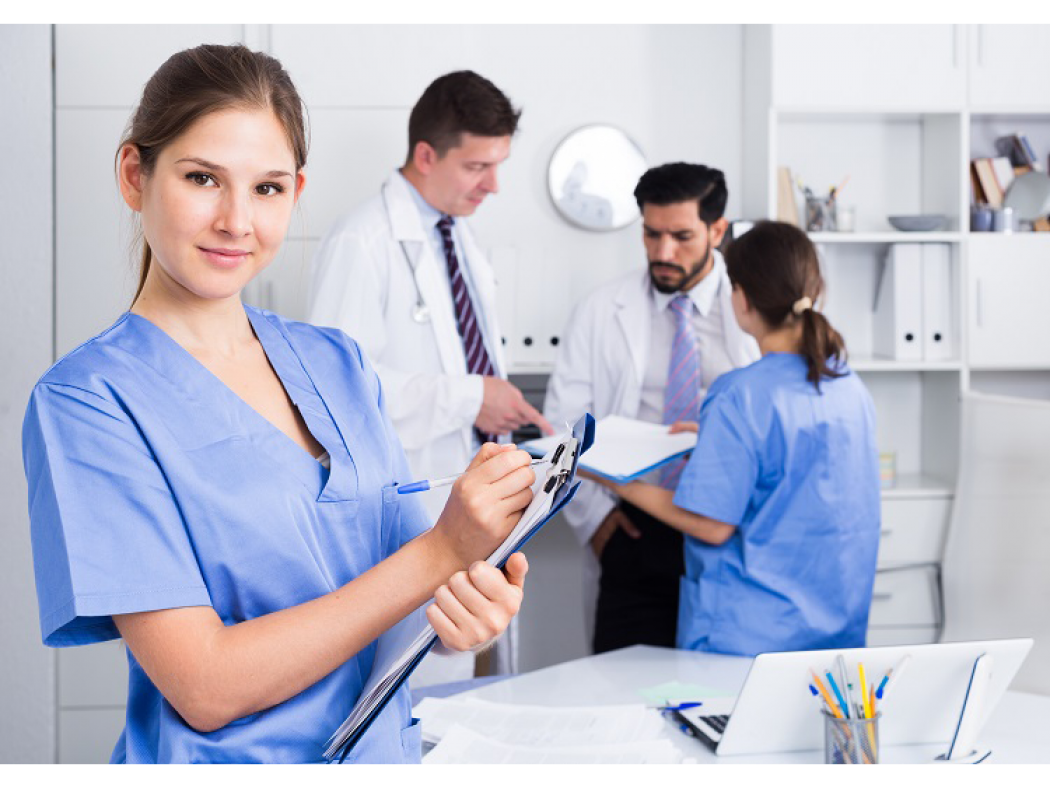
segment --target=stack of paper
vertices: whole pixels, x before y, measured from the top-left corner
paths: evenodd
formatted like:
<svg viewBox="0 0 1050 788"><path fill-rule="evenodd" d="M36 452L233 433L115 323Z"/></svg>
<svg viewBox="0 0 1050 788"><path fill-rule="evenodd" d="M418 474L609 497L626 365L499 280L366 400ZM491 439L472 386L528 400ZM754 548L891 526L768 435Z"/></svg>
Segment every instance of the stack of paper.
<svg viewBox="0 0 1050 788"><path fill-rule="evenodd" d="M606 477L621 483L633 480L662 465L683 456L695 448L697 435L692 432L669 434L669 426L613 415L599 420L595 427L595 442L586 456L580 460L580 467L594 474ZM521 447L534 456L543 457L555 444L558 438L551 437L522 443Z"/></svg>
<svg viewBox="0 0 1050 788"><path fill-rule="evenodd" d="M668 739L660 737L667 726L658 711L639 704L631 705L580 707L553 707L497 703L474 699L440 699L427 698L412 711L422 720L424 741L439 743L423 760L427 763L679 763L683 757Z"/></svg>
<svg viewBox="0 0 1050 788"><path fill-rule="evenodd" d="M376 655L369 679L351 713L331 737L324 755L329 760L344 757L435 643L438 637L427 621L425 611L431 600L408 616L379 638ZM594 421L586 414L570 432L560 437L545 458L549 463L546 473L538 475L532 489L533 499L512 531L486 561L500 568L556 511L570 500L575 489L573 482L579 453L586 451L593 436Z"/></svg>

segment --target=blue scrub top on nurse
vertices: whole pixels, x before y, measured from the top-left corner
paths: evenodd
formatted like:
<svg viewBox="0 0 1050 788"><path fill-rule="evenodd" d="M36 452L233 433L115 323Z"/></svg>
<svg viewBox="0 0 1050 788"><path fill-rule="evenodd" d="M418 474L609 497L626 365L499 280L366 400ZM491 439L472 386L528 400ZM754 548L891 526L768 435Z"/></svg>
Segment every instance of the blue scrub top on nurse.
<svg viewBox="0 0 1050 788"><path fill-rule="evenodd" d="M126 313L109 329L69 354L48 371L34 389L24 424L23 453L29 483L33 549L44 643L67 647L119 638L111 615L188 606L212 606L227 626L303 603L333 591L382 561L427 527L427 518L412 496L397 496L390 485L409 480L404 454L386 415L378 379L354 342L339 331L310 326L246 307L251 324L283 386L330 457L330 471L242 400L164 332L139 315ZM284 702L209 733L195 731L179 716L128 651L130 672L126 727L111 757L116 762L320 762L327 738L346 717L370 672L374 643L312 686ZM412 725L407 687L400 690L348 759L369 762L419 761L419 724Z"/></svg>

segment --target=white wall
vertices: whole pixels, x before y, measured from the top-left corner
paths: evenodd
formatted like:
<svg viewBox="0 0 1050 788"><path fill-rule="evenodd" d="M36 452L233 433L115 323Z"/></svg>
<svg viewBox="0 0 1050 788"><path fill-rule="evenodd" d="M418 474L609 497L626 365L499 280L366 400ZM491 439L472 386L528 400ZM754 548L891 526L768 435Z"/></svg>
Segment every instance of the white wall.
<svg viewBox="0 0 1050 788"><path fill-rule="evenodd" d="M29 536L26 487L20 452L22 419L31 387L51 362L53 272L51 30L47 25L20 26L0 25L0 139L4 154L5 188L0 189L0 354L0 514L0 611L0 763L46 763L55 760L55 661L53 653L41 645Z"/></svg>
<svg viewBox="0 0 1050 788"><path fill-rule="evenodd" d="M444 72L469 67L496 82L524 112L510 160L502 170L501 193L483 206L474 222L476 232L497 263L501 289L500 317L509 341L527 331L559 332L574 301L603 281L644 264L639 225L599 235L574 228L557 217L546 192L546 164L557 143L572 129L589 123L615 123L632 136L653 164L682 158L724 168L731 187L729 213L739 212L742 163L742 28L738 26L197 26L57 26L55 30L56 244L55 345L60 356L110 325L128 306L136 283L135 224L119 198L113 175L115 147L146 80L170 54L195 44L244 42L272 53L286 65L309 107L312 136L307 189L280 259L247 291L245 299L295 318L305 317L308 262L319 239L335 218L376 193L383 180L406 156L408 111L428 83ZM580 550L564 527L556 525L531 546L534 574L522 620L521 669L537 668L585 653L580 600ZM126 667L113 643L61 653L58 672L59 760L105 760L120 725ZM507 348L519 368L549 364L554 354L549 344L530 360ZM24 615L35 616L35 601L26 600ZM24 510L24 492L11 498Z"/></svg>

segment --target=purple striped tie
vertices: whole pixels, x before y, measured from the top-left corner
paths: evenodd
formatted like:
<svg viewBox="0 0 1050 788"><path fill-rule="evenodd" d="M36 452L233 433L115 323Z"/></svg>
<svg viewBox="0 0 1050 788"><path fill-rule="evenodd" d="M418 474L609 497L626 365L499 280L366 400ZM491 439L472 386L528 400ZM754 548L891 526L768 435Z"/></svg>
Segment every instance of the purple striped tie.
<svg viewBox="0 0 1050 788"><path fill-rule="evenodd" d="M458 329L463 345L468 374L476 374L484 376L495 376L495 370L485 346L468 290L461 271L452 235L453 217L443 215L437 224L443 243ZM496 436L486 434L475 429L481 442L494 441Z"/></svg>
<svg viewBox="0 0 1050 788"><path fill-rule="evenodd" d="M676 325L665 395L664 423L669 425L677 421L697 421L700 386L700 371L697 339L691 321L693 305L688 295L680 294L671 301L670 306L674 313ZM683 458L663 467L660 477L660 486L669 489L674 489L688 459Z"/></svg>

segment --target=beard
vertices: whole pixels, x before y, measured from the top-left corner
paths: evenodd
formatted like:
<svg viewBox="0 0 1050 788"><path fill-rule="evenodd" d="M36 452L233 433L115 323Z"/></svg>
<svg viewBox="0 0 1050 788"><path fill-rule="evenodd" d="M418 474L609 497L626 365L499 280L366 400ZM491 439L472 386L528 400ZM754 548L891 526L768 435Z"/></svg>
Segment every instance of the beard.
<svg viewBox="0 0 1050 788"><path fill-rule="evenodd" d="M648 269L651 283L655 290L663 294L670 294L689 289L701 279L703 273L713 258L709 247L704 256L687 269L682 266L672 262L659 260L649 260Z"/></svg>

